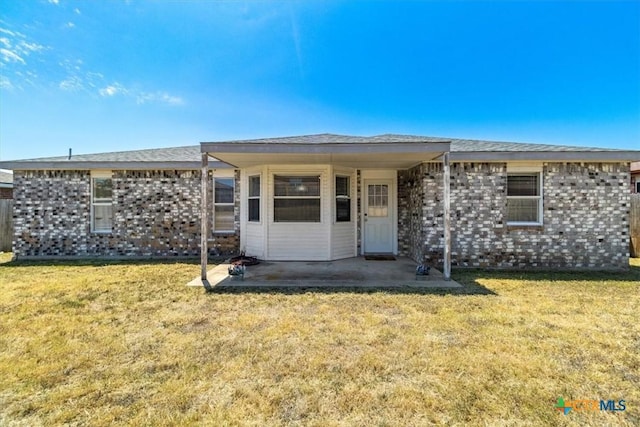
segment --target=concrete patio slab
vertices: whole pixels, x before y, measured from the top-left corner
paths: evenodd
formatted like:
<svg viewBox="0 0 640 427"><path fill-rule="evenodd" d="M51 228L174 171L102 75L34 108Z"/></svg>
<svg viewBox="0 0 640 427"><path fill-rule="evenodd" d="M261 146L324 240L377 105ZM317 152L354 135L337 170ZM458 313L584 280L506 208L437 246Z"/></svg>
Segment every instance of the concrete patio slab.
<svg viewBox="0 0 640 427"><path fill-rule="evenodd" d="M191 281L188 286L219 288L238 287L276 288L281 287L309 287L336 288L345 287L368 288L459 288L463 286L452 280L448 281L444 280L441 272L432 268L428 276L415 276L416 263L408 258L400 258L388 261L374 261L366 260L362 257L323 262L262 262L256 266L247 266L244 278L238 277L232 277L228 275L229 264L225 263L216 266L207 272L208 283L203 284L202 280L198 277Z"/></svg>

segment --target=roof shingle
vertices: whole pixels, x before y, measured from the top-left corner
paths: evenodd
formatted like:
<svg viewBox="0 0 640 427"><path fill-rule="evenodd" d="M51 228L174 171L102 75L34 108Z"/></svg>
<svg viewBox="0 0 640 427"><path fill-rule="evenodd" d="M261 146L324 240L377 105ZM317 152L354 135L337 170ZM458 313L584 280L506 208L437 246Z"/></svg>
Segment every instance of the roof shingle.
<svg viewBox="0 0 640 427"><path fill-rule="evenodd" d="M524 153L530 152L567 153L607 153L618 152L622 153L630 151L605 148L507 142L420 136L412 135L386 134L366 137L331 134L323 134L295 136L276 138L268 138L245 140L219 141L216 143L269 144L298 144L302 145L325 144L354 144L450 142L450 149L452 153ZM80 154L72 155L70 159L66 156L39 158L0 162L0 167L7 167L18 170L21 165L37 166L39 164L58 165L71 164L78 165L121 164L124 168L128 164L160 164L180 163L183 167L191 165L197 167L201 159L200 145L187 146L88 154Z"/></svg>

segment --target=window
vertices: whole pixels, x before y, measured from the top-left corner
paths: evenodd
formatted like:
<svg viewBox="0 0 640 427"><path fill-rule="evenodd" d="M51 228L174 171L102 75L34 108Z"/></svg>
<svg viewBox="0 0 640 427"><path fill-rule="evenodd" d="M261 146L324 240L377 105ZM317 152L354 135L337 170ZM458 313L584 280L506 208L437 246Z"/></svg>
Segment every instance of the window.
<svg viewBox="0 0 640 427"><path fill-rule="evenodd" d="M541 183L541 173L510 173L507 177L507 222L511 223L527 225L527 224L542 224L542 206Z"/></svg>
<svg viewBox="0 0 640 427"><path fill-rule="evenodd" d="M640 178L636 178L636 193L640 193Z"/></svg>
<svg viewBox="0 0 640 427"><path fill-rule="evenodd" d="M274 222L320 222L320 176L280 176L276 175L274 178Z"/></svg>
<svg viewBox="0 0 640 427"><path fill-rule="evenodd" d="M219 232L234 232L234 178L216 178L214 180L214 231Z"/></svg>
<svg viewBox="0 0 640 427"><path fill-rule="evenodd" d="M350 187L350 178L346 176L336 176L335 182L336 198L336 222L347 222L351 221L351 210Z"/></svg>
<svg viewBox="0 0 640 427"><path fill-rule="evenodd" d="M387 184L368 184L368 200L367 198L368 210L367 215L370 217L387 217L389 213L388 205L389 205L389 193Z"/></svg>
<svg viewBox="0 0 640 427"><path fill-rule="evenodd" d="M92 231L105 233L112 232L113 222L113 185L111 177L91 177L92 217Z"/></svg>
<svg viewBox="0 0 640 427"><path fill-rule="evenodd" d="M249 177L248 202L248 221L253 222L260 222L260 176L258 175Z"/></svg>

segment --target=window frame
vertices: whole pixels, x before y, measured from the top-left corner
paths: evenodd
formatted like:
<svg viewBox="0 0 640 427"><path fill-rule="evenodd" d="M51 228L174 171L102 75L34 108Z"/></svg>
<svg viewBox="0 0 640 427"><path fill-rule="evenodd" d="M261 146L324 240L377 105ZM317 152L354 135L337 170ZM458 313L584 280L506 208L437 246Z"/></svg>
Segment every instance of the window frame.
<svg viewBox="0 0 640 427"><path fill-rule="evenodd" d="M261 204L262 194L262 174L252 174L247 176L247 222L252 223L258 224L262 223L262 208ZM258 219L251 219L251 212L250 201L252 200L257 200L258 208ZM251 182L252 178L258 178L258 195L251 195Z"/></svg>
<svg viewBox="0 0 640 427"><path fill-rule="evenodd" d="M351 175L337 173L334 177L334 223L351 223L353 219L352 210L352 200L351 196L352 192L351 185ZM342 200L346 200L348 202L349 212L349 218L340 220L338 217L338 199ZM338 188L337 181L340 177L347 180L347 195L338 195Z"/></svg>
<svg viewBox="0 0 640 427"><path fill-rule="evenodd" d="M114 202L113 191L114 193L113 182L113 176L112 172L100 172L92 171L90 177L90 228L92 233L99 234L113 234L114 220L115 215L113 210ZM109 206L112 208L110 221L111 225L109 229L100 229L96 228L95 214L96 214L95 206ZM101 199L101 201L96 202L95 197L95 189L94 185L95 181L101 179L99 180L107 179L111 180L111 199Z"/></svg>
<svg viewBox="0 0 640 427"><path fill-rule="evenodd" d="M539 226L543 225L543 174L541 170L515 170L511 171L507 171L507 179L505 191L506 193L506 200L537 200L537 221L510 221L507 216L506 221L507 226ZM537 176L538 195L534 196L509 196L508 191L508 181L510 176ZM508 214L508 201L507 206L506 217Z"/></svg>
<svg viewBox="0 0 640 427"><path fill-rule="evenodd" d="M235 233L235 211L236 189L236 181L235 176L213 176L212 181L212 221L211 225L212 229L212 233L217 234L226 234ZM227 207L231 206L233 209L233 228L229 229L216 229L216 206ZM233 202L216 202L216 180L231 180L232 184L232 189L233 193L232 198Z"/></svg>
<svg viewBox="0 0 640 427"><path fill-rule="evenodd" d="M323 212L322 207L323 204L322 199L322 180L323 178L321 173L307 174L309 173L298 173L284 172L275 173L271 176L273 181L272 198L273 203L272 222L275 224L319 224L323 222L322 213ZM319 215L317 221L278 221L276 218L276 200L318 200L319 204ZM313 178L318 180L318 196L301 196L297 195L291 196L276 196L276 183L277 177L285 177L289 178L293 177L300 178Z"/></svg>

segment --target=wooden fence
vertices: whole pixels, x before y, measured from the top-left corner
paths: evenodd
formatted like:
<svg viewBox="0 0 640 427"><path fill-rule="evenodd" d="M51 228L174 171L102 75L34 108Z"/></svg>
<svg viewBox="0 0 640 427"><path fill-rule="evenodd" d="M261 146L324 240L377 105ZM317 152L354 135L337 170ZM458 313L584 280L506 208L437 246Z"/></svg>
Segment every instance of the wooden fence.
<svg viewBox="0 0 640 427"><path fill-rule="evenodd" d="M14 201L11 199L0 199L0 252L8 252L12 250L13 230L13 207Z"/></svg>
<svg viewBox="0 0 640 427"><path fill-rule="evenodd" d="M631 195L630 222L630 251L631 257L640 257L640 193Z"/></svg>

